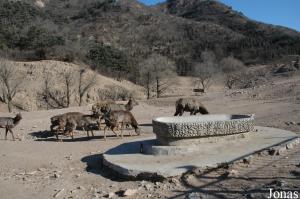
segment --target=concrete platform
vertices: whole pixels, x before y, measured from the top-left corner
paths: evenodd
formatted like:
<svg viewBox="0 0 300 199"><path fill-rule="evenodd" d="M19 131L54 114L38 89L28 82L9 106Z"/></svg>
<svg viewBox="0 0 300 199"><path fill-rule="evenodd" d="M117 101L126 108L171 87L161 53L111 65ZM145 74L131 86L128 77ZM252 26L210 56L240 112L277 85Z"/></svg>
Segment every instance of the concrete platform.
<svg viewBox="0 0 300 199"><path fill-rule="evenodd" d="M103 156L104 164L120 174L125 176L139 178L146 178L157 177L166 178L174 176L178 176L196 167L215 167L222 163L230 163L248 156L254 153L276 146L281 145L285 147L295 141L299 142L298 136L292 132L274 128L262 127L254 127L258 131L249 133L249 136L244 136L240 139L226 140L225 139L219 142L209 143L203 143L197 146L192 146L197 148L189 151L185 154L181 153L173 155L163 154L165 155L149 155L140 153L140 147L142 143L145 146L154 144L156 141L155 137L151 137L148 139L138 140L123 144L115 148L108 150Z"/></svg>

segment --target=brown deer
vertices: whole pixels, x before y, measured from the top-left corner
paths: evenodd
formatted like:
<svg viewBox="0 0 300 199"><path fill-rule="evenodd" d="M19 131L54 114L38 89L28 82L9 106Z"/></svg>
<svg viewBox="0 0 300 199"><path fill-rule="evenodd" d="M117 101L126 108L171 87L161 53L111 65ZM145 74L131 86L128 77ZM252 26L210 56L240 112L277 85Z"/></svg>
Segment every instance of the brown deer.
<svg viewBox="0 0 300 199"><path fill-rule="evenodd" d="M92 125L98 123L99 119L99 115L95 114L89 115L85 115L81 114L83 115L74 115L73 117L69 117L67 118L65 124L63 121L60 126L61 127L63 127L64 124L65 128L70 136L71 134L72 139L74 139L74 131L76 127L80 127L81 128L87 132L87 137L90 137L89 132L90 131L92 135L93 138L94 136Z"/></svg>
<svg viewBox="0 0 300 199"><path fill-rule="evenodd" d="M118 110L116 111L110 111L104 114L104 117L106 126L104 129L104 138L106 141L106 129L110 128L117 136L118 137L119 135L113 130L121 124L121 130L120 128L121 134L122 139L123 137L123 129L125 125L130 125L134 128L137 135L140 135L140 129L136 120L130 111ZM130 136L132 135L130 131Z"/></svg>
<svg viewBox="0 0 300 199"><path fill-rule="evenodd" d="M13 140L15 140L15 139L12 129L17 125L18 125L22 118L22 117L21 113L18 113L14 118L8 117L0 117L0 128L5 128L5 138L7 141L7 136L8 132L10 132L12 136Z"/></svg>
<svg viewBox="0 0 300 199"><path fill-rule="evenodd" d="M106 113L110 111L115 111L119 110L130 111L132 110L134 106L138 105L138 103L135 99L131 98L130 98L127 104L113 104L109 103L105 105L107 106L102 106L100 109L100 110L102 113Z"/></svg>
<svg viewBox="0 0 300 199"><path fill-rule="evenodd" d="M93 105L92 109L93 113L96 113L100 115L103 114L105 114L111 111L115 111L119 110L130 111L132 110L134 106L138 105L138 102L134 99L130 97L130 98L127 104L116 104L114 101L113 103L109 102L102 103L98 103L94 105ZM101 130L101 121L105 118L100 116L98 126L99 126L99 130Z"/></svg>
<svg viewBox="0 0 300 199"><path fill-rule="evenodd" d="M61 115L56 115L50 118L50 122L51 122L50 128L51 132L53 132L55 127L59 127L59 123L62 122L66 122L66 119L69 117L73 117L75 115L83 115L82 113L78 112L68 112L70 113L59 114Z"/></svg>
<svg viewBox="0 0 300 199"><path fill-rule="evenodd" d="M182 116L184 112L185 111L190 112L190 115L196 115L198 112L202 114L209 114L209 113L202 103L201 103L199 99L191 98L181 98L177 100L175 105L176 107L176 111L174 115L175 116L180 115L178 116Z"/></svg>
<svg viewBox="0 0 300 199"><path fill-rule="evenodd" d="M74 131L76 127L80 127L87 131L87 135L89 138L89 131L91 131L92 135L93 136L94 136L93 132L91 129L91 125L98 122L99 120L99 115L95 114L91 115L86 115L82 113L78 112L70 112L64 114L58 115L51 118L51 124L50 128L53 130L56 125L57 127L56 131L56 136L57 140L59 140L58 136L61 132L66 135L70 135L74 140Z"/></svg>

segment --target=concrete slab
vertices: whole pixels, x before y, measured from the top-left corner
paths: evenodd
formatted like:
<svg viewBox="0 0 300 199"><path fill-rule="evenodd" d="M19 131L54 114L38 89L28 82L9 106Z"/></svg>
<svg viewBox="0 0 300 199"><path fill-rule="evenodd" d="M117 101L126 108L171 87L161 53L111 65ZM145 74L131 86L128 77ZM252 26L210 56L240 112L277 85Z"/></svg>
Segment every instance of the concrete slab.
<svg viewBox="0 0 300 199"><path fill-rule="evenodd" d="M264 127L255 127L258 132L251 132L249 135L239 139L227 140L223 140L219 142L211 143L203 143L197 146L198 150L192 150L192 152L184 154L168 155L148 155L140 153L141 143L144 146L154 144L156 141L155 137L151 137L148 139L141 139L131 142L123 144L106 152L103 156L104 164L122 175L130 177L143 178L143 176L149 177L153 176L165 178L174 176L178 176L196 167L215 167L222 163L229 163L243 158L260 151L287 143L289 144L294 141L300 142L298 136L292 132L274 128Z"/></svg>

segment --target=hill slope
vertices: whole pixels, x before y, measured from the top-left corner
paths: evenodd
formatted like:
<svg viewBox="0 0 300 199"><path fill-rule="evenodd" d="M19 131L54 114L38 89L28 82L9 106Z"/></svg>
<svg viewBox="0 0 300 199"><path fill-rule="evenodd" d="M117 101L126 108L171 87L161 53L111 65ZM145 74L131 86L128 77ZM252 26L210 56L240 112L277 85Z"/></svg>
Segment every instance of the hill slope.
<svg viewBox="0 0 300 199"><path fill-rule="evenodd" d="M277 58L292 54L300 54L300 33L286 28L269 25L250 20L242 14L219 2L210 0L169 0L165 3L152 7L148 7L134 0L91 0L85 1L67 0L33 0L15 1L3 0L0 4L0 48L12 51L11 55L17 54L22 59L54 59L68 61L78 60L83 61L104 72L108 73L112 70L122 71L122 75L136 82L138 76L130 74L133 70L136 75L138 63L153 53L158 53L166 56L175 61L177 66L177 72L181 75L185 75L190 69L193 62L201 61L201 52L205 50L213 50L219 59L232 54L246 63L264 63ZM100 54L95 55L95 48Z"/></svg>

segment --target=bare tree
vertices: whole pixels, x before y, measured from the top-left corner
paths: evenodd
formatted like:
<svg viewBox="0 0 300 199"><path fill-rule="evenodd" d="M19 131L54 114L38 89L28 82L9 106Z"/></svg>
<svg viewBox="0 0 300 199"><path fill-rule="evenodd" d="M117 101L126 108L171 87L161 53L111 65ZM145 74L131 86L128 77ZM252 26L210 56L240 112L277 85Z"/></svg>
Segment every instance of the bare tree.
<svg viewBox="0 0 300 199"><path fill-rule="evenodd" d="M194 84L199 90L199 88L203 89L204 92L211 86L214 75L218 72L216 60L215 55L214 56L213 52L207 51L203 51L201 55L202 61L201 63L197 63L195 64L192 72L192 76L196 78L194 80Z"/></svg>
<svg viewBox="0 0 300 199"><path fill-rule="evenodd" d="M69 70L62 73L63 82L65 91L64 94L65 92L66 103L66 107L69 107L71 103L71 98L75 91L74 89L75 79L75 72L71 70Z"/></svg>
<svg viewBox="0 0 300 199"><path fill-rule="evenodd" d="M75 92L75 77L76 73L75 72L71 70L63 72L60 77L51 78L50 74L44 70L44 85L41 92L38 93L38 99L46 104L47 108L66 108L70 106L71 104L72 97Z"/></svg>
<svg viewBox="0 0 300 199"><path fill-rule="evenodd" d="M235 59L235 58L230 56L221 60L220 65L222 69L222 71L225 77L225 85L230 89L232 89L234 85L238 83L242 78L246 70L246 68L244 64L239 60Z"/></svg>
<svg viewBox="0 0 300 199"><path fill-rule="evenodd" d="M96 83L96 74L84 77L84 75L86 72L87 71L83 69L79 71L79 81L78 88L79 102L79 106L82 106L83 101L83 97Z"/></svg>
<svg viewBox="0 0 300 199"><path fill-rule="evenodd" d="M153 73L151 65L150 65L146 62L142 62L140 65L140 81L141 83L144 87L146 92L147 98L148 99L150 99L151 95L151 92L153 85L154 80Z"/></svg>
<svg viewBox="0 0 300 199"><path fill-rule="evenodd" d="M17 93L21 91L21 86L24 81L25 78L26 77L17 72L17 70L13 67L12 63L2 59L0 59L0 77L1 85L2 97L0 97L0 100L8 105L8 109L10 113L12 110L12 102Z"/></svg>
<svg viewBox="0 0 300 199"><path fill-rule="evenodd" d="M62 92L55 88L55 83L51 80L50 75L49 73L45 72L44 71L45 76L44 77L44 84L41 92L38 93L38 97L40 101L44 102L46 105L47 109L52 108L50 109L57 108L65 108L67 107L65 101L65 96Z"/></svg>
<svg viewBox="0 0 300 199"><path fill-rule="evenodd" d="M175 71L176 69L174 63L165 57L161 56L162 55L152 54L148 59L141 63L141 73L140 73L142 81L147 92L147 98L149 99L150 95L150 91L153 85L155 86L155 91L158 99L162 94L166 92L170 85L170 79L175 75Z"/></svg>

